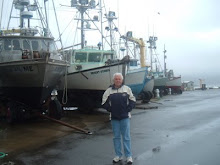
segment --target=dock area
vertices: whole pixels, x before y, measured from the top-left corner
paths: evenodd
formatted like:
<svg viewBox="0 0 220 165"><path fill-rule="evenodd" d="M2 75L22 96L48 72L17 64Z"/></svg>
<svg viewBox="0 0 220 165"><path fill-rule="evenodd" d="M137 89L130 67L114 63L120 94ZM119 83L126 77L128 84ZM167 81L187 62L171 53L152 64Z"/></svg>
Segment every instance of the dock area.
<svg viewBox="0 0 220 165"><path fill-rule="evenodd" d="M218 154L220 149L219 145L220 129L220 103L219 105L220 93L218 88L211 90L205 90L187 91L180 95L168 95L161 98L152 100L146 104L138 102L135 109L132 112L131 125L132 147L133 157L135 165L184 165L188 164L193 165L197 164L199 165L206 164L219 165L220 161ZM0 132L0 152L8 154L4 158L0 158L0 165L37 165L41 164L54 165L110 165L114 156L112 137L112 132L108 114L105 110L101 109L89 114L83 114L78 111L66 111L62 120L68 123L93 132L93 135L87 135L67 127L58 124L45 119L41 119L10 125L1 123ZM119 164L124 165L124 160Z"/></svg>

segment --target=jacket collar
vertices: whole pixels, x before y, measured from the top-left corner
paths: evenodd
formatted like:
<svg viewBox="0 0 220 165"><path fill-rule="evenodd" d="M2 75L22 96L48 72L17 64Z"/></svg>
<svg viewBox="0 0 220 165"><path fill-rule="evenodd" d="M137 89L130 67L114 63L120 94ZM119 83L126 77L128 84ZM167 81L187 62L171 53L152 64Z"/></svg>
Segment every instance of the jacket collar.
<svg viewBox="0 0 220 165"><path fill-rule="evenodd" d="M111 87L113 88L111 89L118 89L122 87L123 85L123 84L118 88L115 87L115 85L114 83Z"/></svg>

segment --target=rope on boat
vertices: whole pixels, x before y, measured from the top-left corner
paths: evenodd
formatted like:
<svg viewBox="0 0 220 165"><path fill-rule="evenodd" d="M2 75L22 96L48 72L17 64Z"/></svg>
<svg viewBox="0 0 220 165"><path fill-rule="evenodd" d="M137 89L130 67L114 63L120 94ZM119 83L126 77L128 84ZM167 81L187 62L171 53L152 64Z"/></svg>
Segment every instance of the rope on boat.
<svg viewBox="0 0 220 165"><path fill-rule="evenodd" d="M64 87L63 91L62 104L67 104L68 100L68 93L67 92L68 90L67 85L68 87L67 78L68 67L66 64L66 69L64 77Z"/></svg>

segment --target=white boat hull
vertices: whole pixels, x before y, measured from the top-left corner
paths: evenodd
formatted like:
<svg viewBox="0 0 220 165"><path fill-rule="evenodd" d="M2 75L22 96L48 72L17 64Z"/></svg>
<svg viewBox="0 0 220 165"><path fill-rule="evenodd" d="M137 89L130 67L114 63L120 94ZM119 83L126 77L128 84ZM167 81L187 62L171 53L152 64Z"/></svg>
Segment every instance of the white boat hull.
<svg viewBox="0 0 220 165"><path fill-rule="evenodd" d="M98 67L86 70L84 70L80 72L68 73L67 78L68 89L87 90L106 90L109 86L113 84L112 78L114 73L121 72L119 73L124 73L125 67L125 65L123 64L118 64L116 65L106 66Z"/></svg>
<svg viewBox="0 0 220 165"><path fill-rule="evenodd" d="M181 87L182 85L181 77L175 77L171 79L169 79L166 83L166 87L170 88L175 87Z"/></svg>
<svg viewBox="0 0 220 165"><path fill-rule="evenodd" d="M148 92L148 91L152 92L154 87L154 79L148 79L148 80L145 86L144 87L144 92Z"/></svg>
<svg viewBox="0 0 220 165"><path fill-rule="evenodd" d="M111 85L113 84L112 78L114 73L120 72L124 75L126 72L126 64L124 63L119 63L121 64L117 64L106 66L98 67L86 70L79 72L68 73L67 78L67 85L68 93L67 98L68 98L67 102L68 106L73 106L78 107L81 109L91 109L89 110L99 107L101 107L102 96L107 88ZM63 81L63 86L65 82Z"/></svg>
<svg viewBox="0 0 220 165"><path fill-rule="evenodd" d="M147 69L147 67L142 67L144 68L133 69L135 70L129 70L125 77L125 85L127 85L131 88L134 95L136 96L143 90L146 83Z"/></svg>
<svg viewBox="0 0 220 165"><path fill-rule="evenodd" d="M154 79L154 84L155 88L158 87L165 87L166 85L167 80L168 82L168 78L166 77L159 77Z"/></svg>

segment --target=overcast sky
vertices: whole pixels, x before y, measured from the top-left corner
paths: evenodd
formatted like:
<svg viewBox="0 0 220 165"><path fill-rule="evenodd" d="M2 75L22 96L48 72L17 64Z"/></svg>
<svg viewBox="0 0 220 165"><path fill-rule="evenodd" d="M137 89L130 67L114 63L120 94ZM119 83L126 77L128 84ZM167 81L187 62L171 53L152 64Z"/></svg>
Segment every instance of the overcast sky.
<svg viewBox="0 0 220 165"><path fill-rule="evenodd" d="M208 82L213 81L219 81L214 83L220 85L220 23L219 19L220 13L219 7L220 5L220 1L214 0L184 0L180 1L172 0L137 0L133 1L127 0L120 0L119 8L120 6L119 15L120 25L125 26L127 30L132 30L135 36L146 38L150 35L154 34L158 37L157 46L157 52L161 57L163 54L163 45L166 44L167 56L167 65L168 69L174 69L174 73L178 75L182 75L183 79L194 77L194 81L198 81L199 78L204 79Z"/></svg>
<svg viewBox="0 0 220 165"><path fill-rule="evenodd" d="M106 9L116 11L116 15L119 19L116 24L119 25L119 29L122 34L126 34L126 31L133 31L133 36L137 38L144 38L144 40L148 40L149 35L155 35L158 37L157 46L157 52L162 60L163 54L164 44L166 45L167 55L167 65L168 69L173 69L176 75L182 75L183 80L189 80L198 81L199 78L204 79L211 84L220 85L220 23L219 19L220 13L219 7L220 5L220 1L216 0L183 0L179 1L175 0L134 0L136 1L128 0L105 0ZM61 32L62 32L67 25L74 16L75 14L73 10L69 8L60 6L59 4L68 5L70 4L70 0L54 0L56 5ZM63 37L65 46L69 46L69 42L73 40L74 36L70 35L70 31L66 30L68 34ZM75 29L76 24L72 24L70 29ZM51 18L50 22L55 21ZM7 10L7 14L9 14L9 10Z"/></svg>

